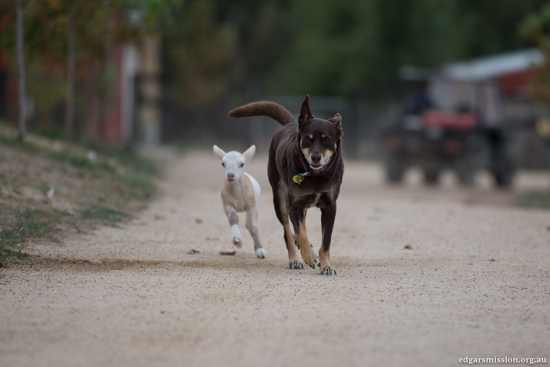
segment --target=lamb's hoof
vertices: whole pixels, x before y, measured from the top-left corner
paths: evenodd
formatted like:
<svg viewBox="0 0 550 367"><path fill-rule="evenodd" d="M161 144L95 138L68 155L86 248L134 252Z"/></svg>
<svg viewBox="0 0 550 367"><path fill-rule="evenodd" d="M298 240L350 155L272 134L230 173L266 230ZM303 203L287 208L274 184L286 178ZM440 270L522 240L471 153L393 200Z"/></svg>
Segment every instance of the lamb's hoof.
<svg viewBox="0 0 550 367"><path fill-rule="evenodd" d="M241 248L242 246L242 239L239 237L233 236L232 238L232 242L236 247Z"/></svg>
<svg viewBox="0 0 550 367"><path fill-rule="evenodd" d="M264 259L266 256L266 252L264 248L258 248L260 249L256 249L256 256L260 259Z"/></svg>
<svg viewBox="0 0 550 367"><path fill-rule="evenodd" d="M298 261L290 261L289 264L289 269L303 269L304 267L302 263Z"/></svg>
<svg viewBox="0 0 550 367"><path fill-rule="evenodd" d="M325 267L324 266L319 274L322 275L337 275L336 271L330 267L328 266Z"/></svg>

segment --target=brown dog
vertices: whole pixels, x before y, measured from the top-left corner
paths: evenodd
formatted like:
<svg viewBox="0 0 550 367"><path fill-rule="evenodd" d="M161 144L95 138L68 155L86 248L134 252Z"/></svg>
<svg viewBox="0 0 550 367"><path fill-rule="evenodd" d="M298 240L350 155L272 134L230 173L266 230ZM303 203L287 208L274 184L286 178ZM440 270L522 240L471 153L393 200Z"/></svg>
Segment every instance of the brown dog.
<svg viewBox="0 0 550 367"><path fill-rule="evenodd" d="M314 118L309 105L309 96L307 96L301 106L298 122L287 109L273 102L253 102L230 111L229 116L235 118L243 118L257 116L267 116L277 121L283 126L273 137L269 151L268 174L273 193L273 198L276 214L284 229L284 236L289 256L289 268L302 269L303 265L299 259L296 249L296 244L305 263L315 269L317 257L308 239L305 222L307 209L314 206L320 208L322 213L322 245L319 251L321 275L337 275L330 263L330 244L336 212L336 205L344 170L342 154L342 137L341 116L337 113L333 118L326 120ZM289 216L293 226L294 236L290 228Z"/></svg>

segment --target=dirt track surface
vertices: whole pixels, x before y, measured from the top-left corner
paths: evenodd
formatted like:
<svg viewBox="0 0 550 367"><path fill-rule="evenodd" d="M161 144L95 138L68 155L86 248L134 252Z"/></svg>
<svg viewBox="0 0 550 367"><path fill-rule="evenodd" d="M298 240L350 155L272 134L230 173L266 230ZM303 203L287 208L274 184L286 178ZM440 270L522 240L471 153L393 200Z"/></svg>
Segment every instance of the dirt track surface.
<svg viewBox="0 0 550 367"><path fill-rule="evenodd" d="M462 357L550 357L550 212L510 207L511 193L490 191L486 178L480 177L481 187L471 190L458 189L447 175L443 186L432 191L422 187L413 173L404 188L385 188L379 166L347 162L331 250L332 265L338 272L338 276L321 276L314 269L288 270L282 229L275 217L266 175L266 157L255 157L246 168L260 183L263 190L259 204L261 238L268 255L266 260L256 259L251 238L240 221L244 244L234 257L221 256L217 253L230 242L231 233L217 195L223 174L218 160L211 154L192 153L174 162L163 185L164 195L129 224L119 228L105 227L87 235L68 238L61 244L34 244L27 251L42 255L28 264L12 266L0 282L0 366L403 366L456 366ZM320 243L320 213L312 208L307 216L308 235L317 250ZM519 177L518 188L545 187L548 177L533 175ZM193 248L201 253L187 254Z"/></svg>

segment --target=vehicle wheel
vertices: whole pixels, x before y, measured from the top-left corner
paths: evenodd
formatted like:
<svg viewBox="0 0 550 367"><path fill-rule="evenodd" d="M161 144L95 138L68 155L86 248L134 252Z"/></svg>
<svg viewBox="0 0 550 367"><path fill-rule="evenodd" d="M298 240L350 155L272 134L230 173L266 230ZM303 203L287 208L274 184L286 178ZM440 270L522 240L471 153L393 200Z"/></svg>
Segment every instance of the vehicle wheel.
<svg viewBox="0 0 550 367"><path fill-rule="evenodd" d="M460 159L457 163L455 168L458 178L459 183L464 186L473 186L474 184L475 173L472 158L467 156Z"/></svg>
<svg viewBox="0 0 550 367"><path fill-rule="evenodd" d="M386 159L386 181L392 184L397 184L402 183L405 169L405 164L398 159L393 157Z"/></svg>
<svg viewBox="0 0 550 367"><path fill-rule="evenodd" d="M503 172L499 173L494 173L494 175L495 183L497 187L506 188L511 186L513 179L513 174L510 172Z"/></svg>
<svg viewBox="0 0 550 367"><path fill-rule="evenodd" d="M425 184L430 185L437 185L439 182L440 171L436 169L425 169L423 173L424 173L424 180Z"/></svg>
<svg viewBox="0 0 550 367"><path fill-rule="evenodd" d="M501 188L505 188L511 186L512 182L513 182L514 170L513 164L507 159L499 168L498 170L493 171L493 178L494 176L496 186Z"/></svg>

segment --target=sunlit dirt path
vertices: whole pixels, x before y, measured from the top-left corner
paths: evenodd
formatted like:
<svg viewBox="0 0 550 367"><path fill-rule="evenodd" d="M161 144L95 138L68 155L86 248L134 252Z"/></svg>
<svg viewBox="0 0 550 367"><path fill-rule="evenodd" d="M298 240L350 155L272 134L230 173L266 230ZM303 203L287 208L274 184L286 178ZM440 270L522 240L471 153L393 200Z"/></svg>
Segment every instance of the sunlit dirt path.
<svg viewBox="0 0 550 367"><path fill-rule="evenodd" d="M244 244L235 256L220 256L217 252L230 242L231 232L217 195L223 173L217 159L210 153L192 153L172 161L162 185L163 196L123 228L104 227L85 235L71 237L59 244L33 244L27 251L42 255L26 265L12 266L0 281L0 366L410 366L456 366L462 357L550 357L550 212L511 207L512 193L491 190L486 177L480 176L478 189L468 190L457 188L449 174L439 189L423 189L413 171L407 185L400 188L384 187L381 170L377 165L347 162L330 255L338 276L326 277L312 269L288 270L282 229L274 216L266 171L266 157L256 156L246 169L261 183L260 235L268 257L262 261L255 257L252 241L241 220ZM316 249L320 242L320 213L312 209L308 215L308 233ZM544 187L549 181L544 175L525 175L518 178L518 189ZM192 248L200 253L187 254Z"/></svg>

